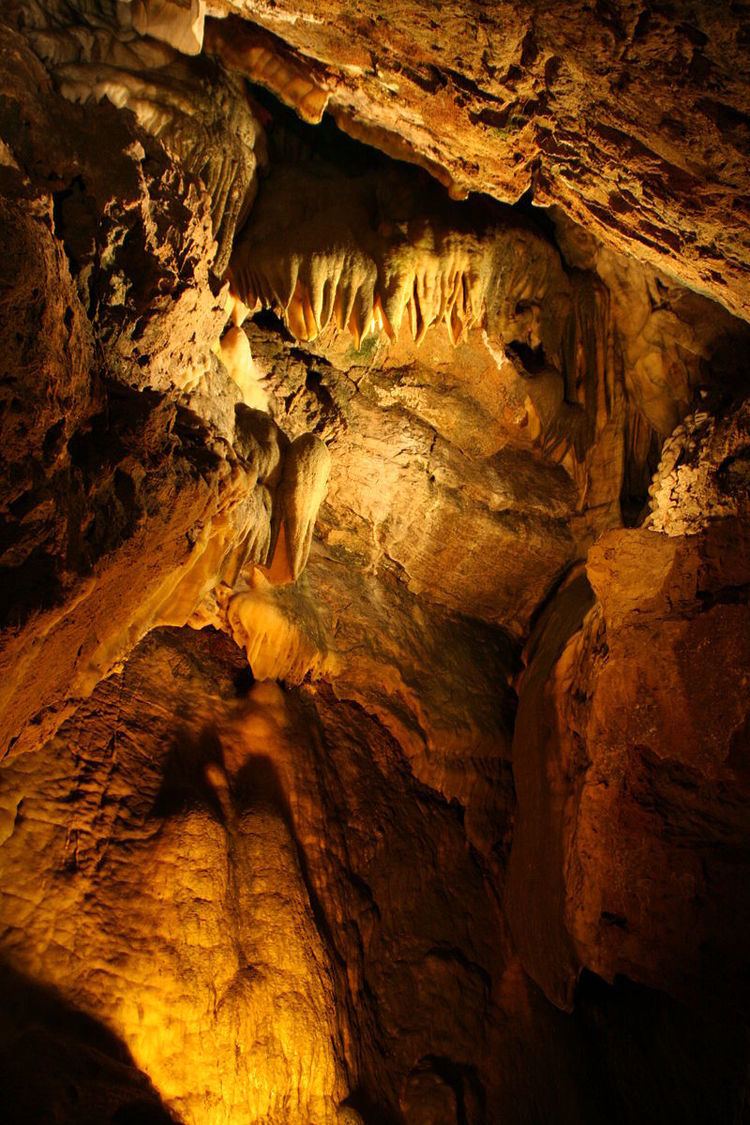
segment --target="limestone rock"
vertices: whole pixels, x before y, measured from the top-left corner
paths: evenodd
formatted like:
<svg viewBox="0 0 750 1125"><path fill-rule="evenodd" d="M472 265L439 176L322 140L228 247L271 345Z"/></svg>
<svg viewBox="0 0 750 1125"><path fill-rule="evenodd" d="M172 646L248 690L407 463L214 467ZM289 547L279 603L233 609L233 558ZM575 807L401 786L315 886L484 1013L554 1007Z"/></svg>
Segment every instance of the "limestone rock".
<svg viewBox="0 0 750 1125"><path fill-rule="evenodd" d="M332 0L280 0L212 0L210 11L222 16L232 11L275 36L277 58L285 53L324 93L324 103L342 128L399 158L424 164L456 192L479 191L513 203L531 188L538 204L558 203L580 225L599 234L608 245L656 265L746 317L750 308L748 273L747 87L746 30L741 11L693 0L662 9L625 2L592 6L581 1L522 4L509 0L488 6L465 0L438 15L428 7L402 2L387 8L365 3L352 10Z"/></svg>
<svg viewBox="0 0 750 1125"><path fill-rule="evenodd" d="M194 385L212 366L211 344L219 335L226 315L211 288L210 273L213 245L208 200L202 186L166 156L162 148L134 125L132 118L108 104L75 107L55 94L51 80L20 34L3 24L3 92L2 137L17 167L5 173L12 195L27 199L37 193L52 210L55 235L62 243L84 307L94 327L108 372L125 383L161 388ZM20 107L29 115L24 125Z"/></svg>
<svg viewBox="0 0 750 1125"><path fill-rule="evenodd" d="M235 79L205 57L190 61L180 54L199 55L202 45L202 0L189 0L185 6L174 0L124 0L116 5L91 0L91 4L41 3L37 0L11 0L6 18L20 27L49 71L58 90L69 100L80 103L104 101L133 112L143 130L159 140L187 174L200 178L210 198L213 229L218 244L212 265L218 277L224 274L236 229L244 221L255 196L258 166L265 165L265 145L262 127L251 107L241 80Z"/></svg>
<svg viewBox="0 0 750 1125"><path fill-rule="evenodd" d="M108 680L50 748L55 766L37 802L18 813L3 865L18 888L20 913L6 900L4 953L12 965L47 987L61 990L66 999L123 1037L138 1066L148 1074L179 1119L186 1122L270 1119L323 1125L348 1119L336 1109L345 1094L333 1008L331 970L317 931L284 801L267 756L273 741L287 739L289 723L278 687L258 688L238 709L231 679L218 675L212 697L202 690L176 729L172 709L192 677L202 682L211 665L211 645L204 642L183 653L167 640L166 648L150 643L134 674ZM42 845L61 876L45 891L34 873L26 883L23 855ZM75 776L78 796L65 823L53 813L39 839L41 822L64 796ZM122 722L124 697L142 720L126 727L125 744L111 743L111 727ZM20 757L16 778L29 798L36 754ZM160 929L156 944L175 942L167 959L153 960L154 924ZM66 916L56 935L50 948L48 920ZM84 905L93 893L99 901L94 915ZM219 715L227 725L223 740L214 723ZM97 746L101 738L111 747L103 759ZM197 1010L192 1007L196 993L204 997Z"/></svg>
<svg viewBox="0 0 750 1125"><path fill-rule="evenodd" d="M273 496L261 467L261 443L248 431L238 459L231 446L236 430L234 410L206 422L168 392L190 381L181 366L212 370L211 342L227 317L210 284L212 245L205 193L124 115L105 105L72 106L59 98L23 38L8 28L3 41L5 99L0 121L10 162L3 167L3 338L6 366L3 382L2 570L5 593L0 644L3 685L2 751L22 749L49 733L155 623L184 623L210 588L224 578L233 582L246 557L264 563L271 540ZM299 571L315 512L289 533ZM268 418L262 429L278 444L278 429ZM17 108L24 98L31 119L24 125ZM103 153L97 143L97 132L107 136Z"/></svg>
<svg viewBox="0 0 750 1125"><path fill-rule="evenodd" d="M746 833L750 817L743 766L747 733L750 619L742 593L750 580L747 527L728 518L693 536L668 538L647 530L611 531L591 551L586 570L599 602L581 619L588 603L569 588L552 604L529 656L529 667L521 686L513 761L520 804L509 874L511 924L525 965L553 1000L567 1006L581 965L611 981L617 974L667 988L676 996L704 1000L711 991L745 1006L744 957L750 914L744 883L748 860Z"/></svg>
<svg viewBox="0 0 750 1125"><path fill-rule="evenodd" d="M0 975L0 1078L5 1116L16 1123L198 1125L738 1125L747 1104L750 590L747 375L748 305L745 18L738 4L527 3L358 6L288 0L8 0L0 16Z"/></svg>
<svg viewBox="0 0 750 1125"><path fill-rule="evenodd" d="M746 520L750 507L750 405L746 399L733 410L727 410L720 420L711 412L708 404L685 418L664 445L660 462L650 489L651 509L647 526L670 535L695 534L710 526L714 521L734 517Z"/></svg>
<svg viewBox="0 0 750 1125"><path fill-rule="evenodd" d="M319 520L320 535L333 550L347 550L359 566L396 567L411 591L451 610L501 625L520 635L534 609L595 529L619 521L619 483L598 481L590 489L588 464L616 456L619 418L604 416L593 424L598 431L576 482L556 459L549 458L529 433L530 391L511 363L500 369L477 333L452 359L448 340L423 343L421 356L396 354L383 374L352 350L344 357L321 346L321 361L313 354L287 348L257 331L252 332L253 350L268 373L265 382L280 424L291 431L317 427L332 453L330 484ZM432 387L426 372L434 361L446 378L439 388ZM590 498L592 515L584 511Z"/></svg>
<svg viewBox="0 0 750 1125"><path fill-rule="evenodd" d="M86 1120L79 1107L135 1107L187 1123L257 1121L293 1123L422 1120L451 1107L474 1125L487 1118L517 1125L555 1119L565 1125L604 1119L611 1100L626 1099L648 1124L687 1097L685 1120L697 1125L708 1104L734 1111L741 1058L734 1027L696 1029L694 1020L660 995L633 988L615 993L587 984L574 1017L557 1014L525 978L509 946L497 893L487 893L491 875L465 837L460 809L413 778L397 742L358 706L339 702L325 686L283 693L275 684L248 685L242 652L213 630L168 629L152 632L118 673L101 683L51 742L0 767L3 794L15 807L12 830L0 849L5 877L0 896L0 950L18 1007L13 1020L0 1020L0 1065L10 1057L26 1079L22 1103L32 1115L50 1104L61 1121ZM64 1042L70 1064L62 1098L56 1066L42 1073L20 1046L32 1027L34 1045ZM644 1094L641 1069L655 1058L667 1065L655 1091ZM584 1049L593 1034L601 1046L599 1058ZM669 1028L669 1054L654 1028Z"/></svg>

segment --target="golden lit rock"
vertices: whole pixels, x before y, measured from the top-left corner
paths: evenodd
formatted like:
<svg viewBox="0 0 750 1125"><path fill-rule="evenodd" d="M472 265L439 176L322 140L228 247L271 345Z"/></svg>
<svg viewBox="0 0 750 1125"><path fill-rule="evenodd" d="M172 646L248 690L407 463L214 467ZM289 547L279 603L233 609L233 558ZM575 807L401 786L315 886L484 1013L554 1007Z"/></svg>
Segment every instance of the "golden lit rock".
<svg viewBox="0 0 750 1125"><path fill-rule="evenodd" d="M164 41L183 53L190 55L199 54L202 48L206 7L205 0L118 0L118 13L121 23L127 23L128 14L131 26L138 34Z"/></svg>
<svg viewBox="0 0 750 1125"><path fill-rule="evenodd" d="M685 15L626 4L596 8L571 0L531 11L509 0L478 10L472 0L462 0L438 18L430 8L402 2L386 11L373 2L351 9L334 0L281 0L273 5L247 0L220 0L215 7L243 15L277 38L282 48L299 60L313 58L326 73L330 107L341 127L399 159L424 164L457 192L474 190L513 204L531 189L538 205L559 204L577 224L603 238L608 247L661 268L746 318L749 306L747 176L743 115L747 113L743 15L709 3L695 3Z"/></svg>
<svg viewBox="0 0 750 1125"><path fill-rule="evenodd" d="M235 641L245 650L251 671L257 680L282 680L288 683L301 683L308 676L314 679L331 674L335 667L335 657L328 654L319 622L315 620L314 606L306 607L295 590L291 597L285 596L288 586L272 586L259 568L254 567L248 588L236 588L226 608L227 627Z"/></svg>
<svg viewBox="0 0 750 1125"><path fill-rule="evenodd" d="M598 3L421 5L248 0L7 0L0 18L0 1114L15 1125L736 1125L747 1110L750 916L750 470L746 90L743 5Z"/></svg>
<svg viewBox="0 0 750 1125"><path fill-rule="evenodd" d="M320 123L329 98L324 83L324 76L287 52L282 44L272 36L235 19L224 21L212 21L207 28L206 48L209 52L218 55L226 64L267 89L284 103L297 111L302 119L311 124Z"/></svg>
<svg viewBox="0 0 750 1125"><path fill-rule="evenodd" d="M229 374L240 390L243 403L256 410L267 410L268 401L261 385L261 376L254 362L247 337L240 327L234 324L222 336L219 346L219 355Z"/></svg>
<svg viewBox="0 0 750 1125"><path fill-rule="evenodd" d="M298 1123L356 1122L356 1114L338 1107L347 1090L336 1053L337 1033L330 965L316 928L279 780L274 781L294 736L282 694L276 685L258 685L240 706L215 698L203 701L174 738L154 712L151 729L127 735L126 773L113 782L112 765L96 766L95 739L108 739L110 718L118 710L116 679L85 709L93 726L85 748L78 740L76 720L53 745L60 764L32 799L35 755L21 757L5 779L17 801L27 805L3 851L3 868L18 893L2 898L3 953L15 969L60 992L123 1039L136 1063L183 1122L215 1124L239 1120ZM133 705L150 707L180 691L180 675L168 648L150 646L135 675ZM50 861L49 882L43 887L25 863L29 848L43 847ZM79 785L79 796L66 822L52 811L70 783ZM224 725L208 733L211 712L224 714ZM93 896L99 901L93 914L86 905ZM157 749L165 777L151 754Z"/></svg>

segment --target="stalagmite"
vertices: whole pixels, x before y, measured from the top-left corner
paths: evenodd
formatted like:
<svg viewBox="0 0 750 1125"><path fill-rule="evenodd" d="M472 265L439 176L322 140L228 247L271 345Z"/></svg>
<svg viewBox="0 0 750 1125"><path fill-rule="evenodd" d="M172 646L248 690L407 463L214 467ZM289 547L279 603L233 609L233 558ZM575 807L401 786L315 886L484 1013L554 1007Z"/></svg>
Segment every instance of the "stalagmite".
<svg viewBox="0 0 750 1125"><path fill-rule="evenodd" d="M232 637L245 651L255 680L281 680L291 684L301 683L308 675L315 679L331 673L335 666L334 659L328 652L321 628L315 617L314 606L308 604L297 589L289 586L273 586L256 566L251 572L248 588L237 589L227 605L226 616Z"/></svg>

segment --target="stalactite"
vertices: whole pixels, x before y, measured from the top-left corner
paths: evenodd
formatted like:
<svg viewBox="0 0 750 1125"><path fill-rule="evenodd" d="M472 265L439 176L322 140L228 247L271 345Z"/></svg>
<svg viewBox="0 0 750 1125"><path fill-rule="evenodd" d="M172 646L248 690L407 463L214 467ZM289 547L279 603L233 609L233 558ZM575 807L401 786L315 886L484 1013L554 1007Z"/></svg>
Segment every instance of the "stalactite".
<svg viewBox="0 0 750 1125"><path fill-rule="evenodd" d="M78 0L74 11L61 1L50 6L33 0L28 5L12 0L10 13L21 4L25 32L37 53L52 73L61 93L72 102L107 99L119 108L131 109L143 128L157 138L186 171L202 179L210 198L213 227L218 244L213 269L219 277L225 272L236 231L248 215L257 191L257 171L266 161L263 128L248 102L242 80L204 57L192 60L184 56L198 54L202 45L202 0L155 0L116 4L102 0Z"/></svg>

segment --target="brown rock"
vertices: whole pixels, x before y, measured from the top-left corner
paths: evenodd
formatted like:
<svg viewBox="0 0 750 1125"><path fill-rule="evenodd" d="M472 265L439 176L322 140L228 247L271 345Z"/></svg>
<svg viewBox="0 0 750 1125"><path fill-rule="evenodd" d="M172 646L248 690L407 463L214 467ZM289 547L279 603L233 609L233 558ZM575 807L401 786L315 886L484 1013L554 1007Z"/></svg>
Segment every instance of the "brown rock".
<svg viewBox="0 0 750 1125"><path fill-rule="evenodd" d="M633 988L611 993L587 981L574 1018L556 1013L529 983L509 949L497 896L490 889L488 872L465 836L460 810L415 779L396 741L358 706L338 701L326 686L285 693L274 684L247 686L242 653L216 632L168 629L152 632L119 673L102 682L48 745L5 763L2 773L4 887L0 892L0 948L17 1016L0 1020L0 1067L9 1058L29 1078L16 1105L32 1114L48 1104L61 1121L97 1120L88 1107L160 1106L136 1067L149 1077L169 1110L185 1123L263 1118L287 1122L430 1120L453 1109L471 1123L604 1120L610 1102L624 1099L650 1123L688 1097L687 1121L712 1104L730 1113L736 1104L740 1055L734 1028L696 1030L693 1021L663 997ZM63 1093L57 1076L61 1049L70 1061ZM666 1074L646 1096L655 1058ZM49 1072L39 1073L38 1060L56 1051ZM22 1029L37 1051L29 1062Z"/></svg>
<svg viewBox="0 0 750 1125"><path fill-rule="evenodd" d="M440 169L455 191L478 190L513 203L532 187L536 204L558 203L579 224L597 233L607 244L658 266L746 317L750 306L748 283L747 74L742 16L710 3L690 2L659 11L628 3L592 7L574 0L554 4L505 2L488 7L468 0L438 15L426 7L403 3L387 8L286 0L272 5L252 0L216 0L214 11L235 11L277 36L328 94L328 107L341 127L396 156Z"/></svg>
<svg viewBox="0 0 750 1125"><path fill-rule="evenodd" d="M641 530L610 532L593 548L586 570L599 600L577 632L564 622L571 591L564 591L548 611L521 687L513 757L520 807L509 873L509 906L513 930L526 967L556 1002L567 1006L581 965L612 981L618 973L693 1000L715 992L746 1005L744 955L750 912L742 886L748 862L746 842L750 820L743 763L750 670L750 618L741 592L749 581L747 529L735 521L721 521L693 538L668 538Z"/></svg>
<svg viewBox="0 0 750 1125"><path fill-rule="evenodd" d="M749 609L747 328L726 310L747 311L744 15L705 4L461 4L452 8L180 0L11 0L2 11L0 94L0 783L0 1086L8 1120L83 1125L179 1120L186 1125L595 1125L738 1125L747 1099ZM306 126L246 78L296 109ZM231 255L231 295L220 277Z"/></svg>

